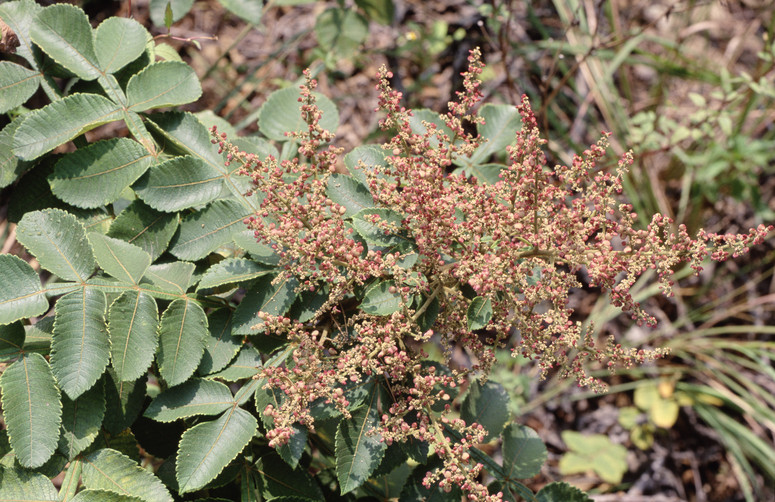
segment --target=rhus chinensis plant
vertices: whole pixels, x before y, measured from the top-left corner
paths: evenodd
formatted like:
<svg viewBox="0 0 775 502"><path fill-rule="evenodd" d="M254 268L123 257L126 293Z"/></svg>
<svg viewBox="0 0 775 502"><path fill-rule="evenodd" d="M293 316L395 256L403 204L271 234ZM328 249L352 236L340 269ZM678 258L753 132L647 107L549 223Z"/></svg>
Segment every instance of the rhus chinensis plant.
<svg viewBox="0 0 775 502"><path fill-rule="evenodd" d="M762 226L744 235L698 234L694 239L660 215L645 229L637 229L630 207L616 200L630 156L625 156L612 174L603 170L606 137L565 166L547 167L530 104L479 106L480 55L473 51L464 90L446 115L401 109L401 95L390 89L386 69L378 74L384 130L394 135L385 145L363 145L346 154L330 145L338 120L334 103L314 93L315 80L271 94L259 112L260 137L229 138L227 123L208 134L212 116L154 109L193 102L202 92L194 72L181 61L156 61L167 53L133 20L109 18L93 30L82 10L65 4L46 7L22 0L0 4L0 16L20 40L15 60L2 62L0 102L12 120L0 132L0 187L15 184L8 217L17 223L16 236L44 271L11 254L0 254L0 388L5 429L0 432L0 499L98 501L399 499L404 500L586 500L586 495L564 483L552 483L535 494L519 481L538 474L547 451L533 430L511 423L504 387L487 379L498 349L508 348L585 385L603 388L587 371L588 365L627 366L664 354L598 342L568 308L568 291L579 286L580 270L638 322L654 322L629 295L629 288L644 271L655 268L667 294L672 270L684 262L698 269L705 258L724 260L763 240L769 229ZM108 122L124 123L127 136L89 143L82 133ZM33 111L22 106L39 86L51 102ZM498 463L477 445L496 439L502 441ZM501 150L508 153L507 165L489 162ZM73 139L69 153L50 153ZM433 347L443 347L440 358L428 356Z"/></svg>

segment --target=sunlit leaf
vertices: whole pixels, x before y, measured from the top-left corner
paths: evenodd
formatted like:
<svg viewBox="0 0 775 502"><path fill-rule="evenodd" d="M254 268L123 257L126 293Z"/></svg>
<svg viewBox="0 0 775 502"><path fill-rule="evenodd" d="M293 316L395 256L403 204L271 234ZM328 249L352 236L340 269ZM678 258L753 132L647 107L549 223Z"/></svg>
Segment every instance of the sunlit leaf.
<svg viewBox="0 0 775 502"><path fill-rule="evenodd" d="M92 387L105 370L110 358L110 347L105 319L106 299L103 292L90 287L86 287L61 297L54 307L56 312L52 345L51 365L60 387L71 399L75 399L84 392Z"/></svg>
<svg viewBox="0 0 775 502"><path fill-rule="evenodd" d="M173 239L169 250L174 255L183 260L197 260L203 258L223 244L230 241L234 234L242 230L244 218L250 214L242 205L232 200L217 200L204 209L185 216L182 221L178 232Z"/></svg>
<svg viewBox="0 0 775 502"><path fill-rule="evenodd" d="M375 207L373 198L367 187L352 177L340 174L334 174L329 179L326 192L329 199L338 204L346 207L345 217L350 217L364 209Z"/></svg>
<svg viewBox="0 0 775 502"><path fill-rule="evenodd" d="M157 211L145 204L142 200L136 199L120 213L113 221L107 234L108 236L118 238L140 247L144 250L155 260L165 251L178 226L178 216L174 214Z"/></svg>
<svg viewBox="0 0 775 502"><path fill-rule="evenodd" d="M160 324L160 340L157 358L161 375L171 387L185 381L193 374L200 362L204 349L204 340L207 333L207 318L201 306L195 301L188 299L180 299L171 303L162 316Z"/></svg>
<svg viewBox="0 0 775 502"><path fill-rule="evenodd" d="M127 291L117 298L110 306L108 319L109 323L110 347L112 365L116 372L116 377L121 381L135 380L145 373L152 362L158 343L158 314L156 302L150 295L136 291Z"/></svg>
<svg viewBox="0 0 775 502"><path fill-rule="evenodd" d="M83 465L82 478L84 486L89 489L99 489L123 495L136 497L147 502L173 502L173 498L158 478L135 463L132 459L113 449L103 448L83 457Z"/></svg>
<svg viewBox="0 0 775 502"><path fill-rule="evenodd" d="M209 313L208 318L208 333L205 339L205 351L197 371L198 374L205 375L219 371L225 367L234 357L240 349L243 341L236 337L232 336L232 326L233 312L229 309L225 308Z"/></svg>
<svg viewBox="0 0 775 502"><path fill-rule="evenodd" d="M7 428L10 443L20 464L29 468L40 467L50 458L56 448L59 436L62 410L60 395L49 364L39 353L25 353L22 357L6 368L0 377L0 386L4 421Z"/></svg>
<svg viewBox="0 0 775 502"><path fill-rule="evenodd" d="M493 313L491 299L478 296L471 301L467 310L467 328L472 331L484 328L488 323L492 317Z"/></svg>
<svg viewBox="0 0 775 502"><path fill-rule="evenodd" d="M135 186L136 193L147 204L157 210L171 212L207 204L220 195L223 185L223 181L219 173L214 171L205 163L193 156L180 156L168 160L151 168L148 172Z"/></svg>
<svg viewBox="0 0 775 502"><path fill-rule="evenodd" d="M526 479L538 474L547 457L546 447L533 429L519 424L510 424L503 432L503 469L506 477L510 479Z"/></svg>
<svg viewBox="0 0 775 502"><path fill-rule="evenodd" d="M483 384L478 381L471 384L468 394L461 407L460 416L467 424L478 423L488 431L484 443L499 435L510 418L510 412L508 408L509 396L503 386L496 382L490 380Z"/></svg>
<svg viewBox="0 0 775 502"><path fill-rule="evenodd" d="M23 104L34 94L38 87L41 78L40 73L26 68L20 65L3 60L0 64L0 105L0 113L5 113Z"/></svg>
<svg viewBox="0 0 775 502"><path fill-rule="evenodd" d="M380 281L375 283L366 290L360 307L364 312L375 315L387 316L401 309L403 303L401 295L397 292L393 281Z"/></svg>
<svg viewBox="0 0 775 502"><path fill-rule="evenodd" d="M122 112L119 105L102 96L94 94L73 94L29 113L25 117L14 135L13 152L24 160L32 160L89 130L101 125L122 118Z"/></svg>
<svg viewBox="0 0 775 502"><path fill-rule="evenodd" d="M144 414L147 417L160 422L170 422L180 419L200 415L218 415L233 406L235 402L231 392L227 386L219 382L194 378L179 385L164 391L151 402Z"/></svg>
<svg viewBox="0 0 775 502"><path fill-rule="evenodd" d="M94 208L109 204L117 200L125 189L141 176L155 160L142 145L136 141L125 138L115 138L97 142L63 157L55 166L54 172L48 177L52 192L60 199L72 205L83 208Z"/></svg>
<svg viewBox="0 0 775 502"><path fill-rule="evenodd" d="M90 245L83 227L73 215L57 209L46 209L46 210L30 212L24 215L17 227L17 240L25 246L38 260L43 267L63 279L80 282L85 281L93 272L95 264Z"/></svg>
<svg viewBox="0 0 775 502"><path fill-rule="evenodd" d="M256 433L258 425L255 417L241 408L234 406L216 420L201 423L187 430L181 439L176 464L176 476L181 493L191 492L203 487L212 480L235 458Z"/></svg>
<svg viewBox="0 0 775 502"><path fill-rule="evenodd" d="M179 296L183 295L186 291L191 283L192 276L195 268L194 264L186 262L172 262L168 263L151 265L143 278L143 283L152 285L162 291L168 292L174 295Z"/></svg>
<svg viewBox="0 0 775 502"><path fill-rule="evenodd" d="M84 80L93 80L100 76L100 71L95 52L92 29L87 16L81 9L72 5L59 4L47 7L40 12L30 30L30 34L33 41L54 60Z"/></svg>
<svg viewBox="0 0 775 502"><path fill-rule="evenodd" d="M108 274L121 281L133 284L137 284L143 276L150 265L151 261L150 255L140 248L122 240L113 238L93 231L89 236L96 260L102 269Z"/></svg>
<svg viewBox="0 0 775 502"><path fill-rule="evenodd" d="M241 258L228 258L209 268L207 272L203 275L196 289L201 290L227 284L243 282L249 280L268 274L273 270L252 260Z"/></svg>
<svg viewBox="0 0 775 502"><path fill-rule="evenodd" d="M139 57L146 50L146 45L151 38L147 30L139 23L133 19L121 17L109 17L98 26L94 33L95 42L94 46L97 59L103 71L107 73L114 73Z"/></svg>
<svg viewBox="0 0 775 502"><path fill-rule="evenodd" d="M11 502L21 501L38 502L54 502L59 500L56 489L49 478L42 474L24 469L20 467L0 467L0 500Z"/></svg>
<svg viewBox="0 0 775 502"><path fill-rule="evenodd" d="M235 311L233 323L233 334L248 334L255 333L254 326L261 325L264 321L259 316L260 312L276 316L285 314L291 306L296 296L294 291L299 282L292 278L285 278L273 285L273 276L266 276L256 281L249 289L242 301Z"/></svg>
<svg viewBox="0 0 775 502"><path fill-rule="evenodd" d="M48 308L48 303L38 275L27 262L16 256L7 254L0 254L0 324L8 324L20 319L36 316L45 312Z"/></svg>
<svg viewBox="0 0 775 502"><path fill-rule="evenodd" d="M130 79L126 92L129 109L138 112L160 107L186 104L197 100L202 92L201 86L197 75L191 67L184 63L173 61L164 61L151 64Z"/></svg>
<svg viewBox="0 0 775 502"><path fill-rule="evenodd" d="M365 405L353 412L351 419L342 419L337 430L336 439L336 472L342 494L350 492L363 484L380 463L387 445L375 430L379 426L380 417L377 405L377 395L375 391Z"/></svg>

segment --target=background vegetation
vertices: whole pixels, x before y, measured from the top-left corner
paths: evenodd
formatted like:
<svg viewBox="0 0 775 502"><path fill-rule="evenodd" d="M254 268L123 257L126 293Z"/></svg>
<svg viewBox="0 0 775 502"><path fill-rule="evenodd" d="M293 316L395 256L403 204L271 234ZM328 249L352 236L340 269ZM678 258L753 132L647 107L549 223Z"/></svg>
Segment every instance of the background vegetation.
<svg viewBox="0 0 775 502"><path fill-rule="evenodd" d="M386 62L395 75L393 86L404 91L408 106L443 111L460 82L469 48L481 46L487 63L484 88L489 102L517 103L522 92L530 96L549 144L550 162L568 162L572 153L595 141L601 130L611 131L616 154L633 148L636 160L626 191L641 216L661 211L690 226L722 233L739 231L775 220L774 142L775 14L771 1L647 1L406 1L306 2L279 0L241 17L224 8L230 2L172 2L173 25L165 27L165 2L79 2L95 24L108 16L130 14L188 61L202 81L203 96L188 109L212 112L211 121L242 134L255 132L258 110L273 90L298 85L302 69L309 67L320 82L320 92L335 101L340 113L338 144L347 148L378 138L374 73ZM606 396L595 396L552 379L539 382L532 364L505 357L495 378L509 390L516 420L536 429L549 447L549 462L531 483L537 487L560 477L597 494L597 500L640 500L637 496L660 494L667 500L766 500L775 496L775 373L772 362L775 345L775 253L772 239L745 258L709 268L700 276L683 279L673 299L658 298L655 289L642 286L639 299L661 320L656 330L646 331L616 317L603 298L592 302L587 290L575 306L580 317L593 320L601 334L612 333L631 343L671 347L673 356L657 364L618 374ZM0 195L2 249L36 263L14 240L13 185ZM91 132L90 140L112 137L117 131L109 126ZM583 456L590 449L600 453L593 458Z"/></svg>

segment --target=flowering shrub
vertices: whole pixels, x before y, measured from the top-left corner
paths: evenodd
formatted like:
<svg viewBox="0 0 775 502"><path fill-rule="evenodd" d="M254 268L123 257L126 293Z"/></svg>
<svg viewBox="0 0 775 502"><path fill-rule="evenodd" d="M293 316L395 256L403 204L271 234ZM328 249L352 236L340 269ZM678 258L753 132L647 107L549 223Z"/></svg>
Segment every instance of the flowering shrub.
<svg viewBox="0 0 775 502"><path fill-rule="evenodd" d="M647 270L656 270L662 293L671 295L673 269L685 262L698 272L704 259L722 260L745 253L751 245L760 244L772 227L761 226L741 235L718 235L700 231L694 238L664 215L655 215L645 229L634 228L637 217L631 206L616 199L633 156L625 154L612 173L602 168L608 144L606 134L566 166L547 166L535 117L525 96L517 108L523 123L508 151L508 162L493 184L450 171L460 159L473 156L488 140L470 130L486 122L477 112L482 66L478 50L471 53L463 90L439 123L424 120L418 128L411 111L401 107L401 93L391 89L385 67L378 72L382 129L394 134L381 148L386 151L385 163L375 165L360 161L348 177L338 172L342 151L330 145L334 135L320 126L322 114L313 91L317 83L308 74L299 99L306 130L289 133L299 144L299 158L281 160L243 152L213 126L214 141L226 155L227 166L236 161L262 199L257 213L244 220L259 243L269 246L279 256L277 284L289 280L308 302L303 317L259 311L260 323L253 327L294 347L287 364L264 366L256 376L277 399L260 410L271 426L266 436L273 448L289 444L302 426L314 432L316 420L337 412L347 419L358 417L372 446L372 470L377 467L386 446L395 443L427 444L442 463L423 478L426 488L436 483L446 492L457 486L472 500L501 500L502 493L490 493L480 480L482 465L469 451L488 434L483 426L457 417L450 400L473 374L487 378L497 348L507 347L538 362L544 373L553 370L599 391L604 385L585 370L591 361L615 370L665 355L665 351L624 348L612 338L600 345L567 306L570 290L581 287L580 273L586 273L588 284L609 292L612 303L639 323L656 324L630 294L631 285ZM454 351L464 351L471 367L451 369L429 361L422 344L440 342L448 365ZM372 385L384 390L379 403L358 407L351 389Z"/></svg>

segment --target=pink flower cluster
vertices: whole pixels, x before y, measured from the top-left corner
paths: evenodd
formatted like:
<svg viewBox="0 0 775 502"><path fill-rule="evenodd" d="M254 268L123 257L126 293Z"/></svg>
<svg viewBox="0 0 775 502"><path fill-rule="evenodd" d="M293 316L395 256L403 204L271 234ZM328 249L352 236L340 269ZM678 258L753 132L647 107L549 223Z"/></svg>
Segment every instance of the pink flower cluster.
<svg viewBox="0 0 775 502"><path fill-rule="evenodd" d="M464 385L471 370L488 374L496 349L520 340L513 350L537 361L545 372L554 369L584 385L602 388L586 371L591 361L612 369L664 355L665 351L624 348L612 339L600 343L593 338L591 329L572 319L568 293L582 286L577 275L584 270L590 284L609 292L612 303L639 323L656 324L629 293L636 280L648 270L655 270L663 293L671 294L673 271L684 262L699 272L704 259L722 260L747 252L750 246L761 243L772 227L759 226L742 235L688 234L685 227L657 214L646 228L638 228L632 206L619 201L623 178L633 158L627 153L611 173L603 169L608 143L607 134L567 165L547 166L536 119L525 96L517 108L524 124L507 150L508 161L496 183L488 184L449 172L455 160L469 156L487 140L470 133L470 125L484 122L475 109L482 96L477 76L483 71L478 50L471 51L469 72L464 73L464 90L442 118L449 133L432 123L423 123L426 131L417 134L411 124L412 112L401 106L402 95L389 86L390 73L384 68L378 73L379 109L386 113L379 125L393 136L382 146L388 154L386 167L362 165L375 206L404 216L398 228L375 213L369 221L387 234L400 232L411 247L390 248L370 246L356 234L346 208L328 198L327 189L342 151L328 145L334 136L320 127L321 112L312 93L316 83L308 74L299 99L307 130L291 134L299 144L299 158L282 161L242 153L214 130L215 143L253 179L254 190L263 193L260 211L245 221L257 238L277 252L283 272L300 280L300 292L328 288L328 299L306 323L267 317L259 329L283 335L294 345L293 363L262 371L268 386L281 390L286 399L263 412L274 419L275 429L268 434L274 446L287 441L294 423L315 427L308 407L321 398L349 416L342 386L379 376L390 389L390 399L382 404L382 420L377 432L386 442L416 440L429 442L445 465L425 478L427 483L462 487L472 500L496 500L477 479L481 467L471 460L468 449L482 439L481 426L447 418L452 411L448 389ZM440 375L426 360L423 344L433 339L444 345L447 354L462 348L472 363L471 368ZM360 309L364 289L380 281L392 281L389 291L401 306L389 315L377 315ZM492 315L484 330L470 331L467 314L474 296L491 301ZM455 428L465 440L453 445L443 433L443 426ZM418 256L409 267L401 264L411 254Z"/></svg>

